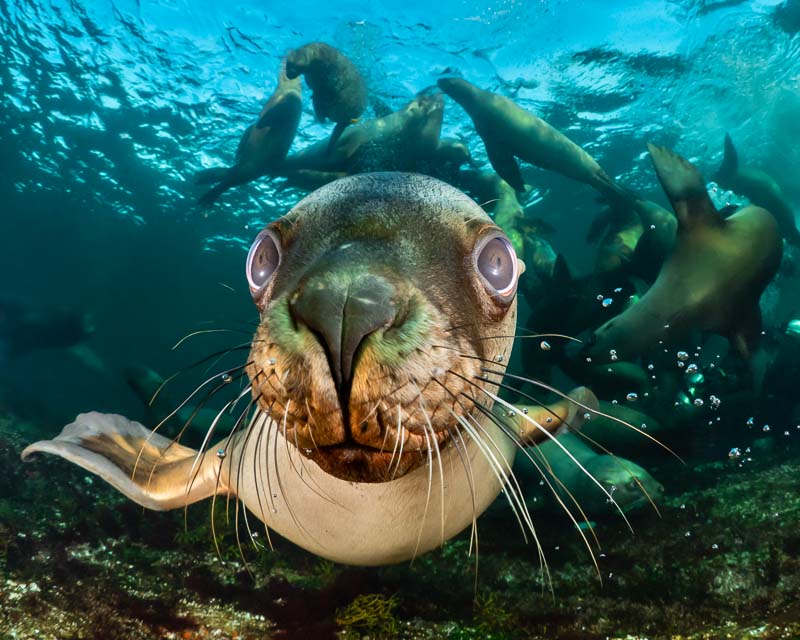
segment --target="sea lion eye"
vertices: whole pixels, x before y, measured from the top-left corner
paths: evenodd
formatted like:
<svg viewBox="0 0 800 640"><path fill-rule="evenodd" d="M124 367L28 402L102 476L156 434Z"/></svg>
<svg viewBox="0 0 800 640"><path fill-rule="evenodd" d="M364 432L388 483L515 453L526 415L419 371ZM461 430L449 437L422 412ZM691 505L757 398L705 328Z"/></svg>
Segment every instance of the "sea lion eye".
<svg viewBox="0 0 800 640"><path fill-rule="evenodd" d="M259 234L249 250L246 267L247 277L251 292L254 298L262 291L277 269L281 260L281 254L278 236L268 228Z"/></svg>
<svg viewBox="0 0 800 640"><path fill-rule="evenodd" d="M476 268L488 289L492 292L504 298L510 298L515 291L518 278L518 264L515 252L510 242L503 235L493 235L477 246L475 253L475 262Z"/></svg>

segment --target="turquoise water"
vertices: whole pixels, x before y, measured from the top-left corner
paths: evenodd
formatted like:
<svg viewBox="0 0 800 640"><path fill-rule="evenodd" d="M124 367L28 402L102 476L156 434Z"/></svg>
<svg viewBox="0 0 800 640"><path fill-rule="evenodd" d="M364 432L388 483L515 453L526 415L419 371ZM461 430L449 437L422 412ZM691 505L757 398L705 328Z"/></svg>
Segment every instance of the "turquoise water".
<svg viewBox="0 0 800 640"><path fill-rule="evenodd" d="M797 527L800 414L795 391L800 355L797 249L784 242L781 266L759 301L764 320L756 355L747 363L731 353L724 338L697 331L666 356L639 360L645 377L697 364L700 376L677 375L677 387L658 393L614 375L586 382L608 406L635 406L669 427L658 435L683 461L643 439L610 437L609 448L644 468L661 515L646 500L629 511L634 535L601 493L589 489L588 524L609 545L596 570L574 527L553 505L533 473L520 472L555 575L552 598L534 547L524 545L509 507L501 499L487 512L478 588L467 534L413 565L353 574L280 542L277 560L266 551L251 553L255 577L247 576L235 551L219 569L204 507L197 507L184 534L181 514L146 514L81 472L55 460L22 467L17 454L33 440L52 437L81 411L115 412L146 422L153 419L126 381L130 368L147 366L167 375L232 344L247 341L258 320L245 277L246 252L262 227L285 213L307 193L276 174L233 188L207 209L196 204L205 189L193 182L197 171L232 164L239 139L273 91L285 52L319 39L344 52L363 74L369 98L362 122L403 106L442 77L460 76L540 116L592 155L617 183L670 210L647 153L648 141L677 150L701 170L717 206L747 203L746 197L714 182L729 132L744 166L761 168L778 183L791 209L800 201L800 89L800 3L767 1L533 2L142 2L131 2L0 2L0 280L0 406L4 413L0 442L8 483L0 508L2 571L0 637L103 637L104 624L113 637L252 637L494 637L800 637ZM595 281L597 247L585 238L604 206L593 188L523 163L527 191L519 197L524 216L569 267L574 288L522 285L520 327L586 336L653 281L615 272ZM567 391L579 381L539 341L520 341L510 369ZM464 141L480 170L493 170L474 124L458 104L446 97L441 136ZM307 86L292 155L329 136L333 124L316 122ZM346 607L369 593L393 613L371 627L352 622ZM169 393L179 399L210 374L237 363L236 354L181 375ZM188 334L222 327L236 334L201 333L173 348ZM161 588L172 579L181 593L169 599ZM305 602L315 603L314 624L306 624ZM79 597L73 585L79 579L90 594ZM230 530L224 546L236 549Z"/></svg>

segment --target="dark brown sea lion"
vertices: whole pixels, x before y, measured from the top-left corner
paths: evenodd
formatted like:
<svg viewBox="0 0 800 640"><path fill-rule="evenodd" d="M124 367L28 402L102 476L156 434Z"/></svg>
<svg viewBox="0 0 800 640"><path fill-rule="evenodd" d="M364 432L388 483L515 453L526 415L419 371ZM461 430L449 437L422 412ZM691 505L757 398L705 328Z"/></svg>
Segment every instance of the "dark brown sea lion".
<svg viewBox="0 0 800 640"><path fill-rule="evenodd" d="M287 55L286 70L288 78L293 79L303 74L312 93L312 99L315 115L318 121L330 120L336 123L328 144L332 149L346 127L355 122L363 113L367 104L367 92L364 80L357 68L347 57L330 45L320 42L312 42L292 51Z"/></svg>
<svg viewBox="0 0 800 640"><path fill-rule="evenodd" d="M747 206L725 220L716 210L706 190L703 178L694 166L678 155L664 148L648 145L658 178L678 217L678 231L675 246L654 283L639 301L597 329L589 352L593 358L629 360L654 347L660 341L671 342L696 329L726 335L741 354L749 354L760 333L761 321L758 303L761 294L776 272L782 255L782 245L774 217L767 210L754 206Z"/></svg>
<svg viewBox="0 0 800 640"><path fill-rule="evenodd" d="M22 453L24 459L39 451L57 454L99 475L131 499L150 509L174 509L217 494L238 499L270 528L316 554L348 564L376 565L402 561L435 547L471 524L504 488L522 522L531 522L510 476L513 459L523 445L552 437L575 401L520 411L497 395L498 385L487 378L487 362L499 382L514 344L517 282L524 268L504 234L470 197L433 178L413 174L381 173L343 178L313 193L257 235L247 258L247 278L261 320L244 366L251 382L236 397L250 400L254 415L245 410L231 435L208 448L216 424L212 424L201 451L187 448L118 415L83 413L54 439L33 444ZM212 381L223 386L233 380L228 371ZM512 427L503 416L511 411L519 422Z"/></svg>
<svg viewBox="0 0 800 640"><path fill-rule="evenodd" d="M555 171L574 179L590 185L602 193L614 192L618 190L613 181L589 154L543 120L521 108L508 98L483 90L460 78L439 78L438 87L463 107L473 121L477 132L483 141L490 161L497 173L516 190L523 192L525 185L515 157L543 168Z"/></svg>
<svg viewBox="0 0 800 640"><path fill-rule="evenodd" d="M224 192L232 187L246 183L268 174L279 166L286 156L293 142L299 123L302 109L301 98L301 85L298 79L289 79L282 68L279 77L278 86L264 106L256 123L249 126L240 140L236 153L236 162L231 168L214 168L198 172L196 179L197 184L218 183L199 199L201 205L210 206Z"/></svg>
<svg viewBox="0 0 800 640"><path fill-rule="evenodd" d="M720 186L748 198L753 204L766 209L775 216L782 234L786 240L794 245L800 244L800 234L798 230L794 213L786 201L781 188L773 178L763 171L756 169L742 168L739 164L738 154L734 146L730 134L726 134L724 144L724 157L715 179Z"/></svg>

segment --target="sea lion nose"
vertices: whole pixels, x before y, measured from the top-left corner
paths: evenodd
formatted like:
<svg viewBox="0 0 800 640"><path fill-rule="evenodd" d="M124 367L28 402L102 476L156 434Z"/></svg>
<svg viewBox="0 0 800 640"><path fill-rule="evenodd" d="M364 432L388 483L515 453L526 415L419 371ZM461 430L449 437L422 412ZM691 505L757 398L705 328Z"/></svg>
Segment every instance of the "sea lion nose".
<svg viewBox="0 0 800 640"><path fill-rule="evenodd" d="M396 316L396 308L393 299L393 288L386 280L373 276L366 276L360 279L337 283L333 278L319 277L306 283L291 302L291 312L296 321L303 324L316 335L326 351L333 379L339 392L347 390L352 377L354 360L361 344L369 335L382 328L391 326Z"/></svg>

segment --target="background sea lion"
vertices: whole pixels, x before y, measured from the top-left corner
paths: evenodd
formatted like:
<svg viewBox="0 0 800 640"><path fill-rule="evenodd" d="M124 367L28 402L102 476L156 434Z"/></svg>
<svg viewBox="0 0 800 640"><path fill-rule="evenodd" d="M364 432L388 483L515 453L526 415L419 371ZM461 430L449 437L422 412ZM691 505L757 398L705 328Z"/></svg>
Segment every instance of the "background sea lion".
<svg viewBox="0 0 800 640"><path fill-rule="evenodd" d="M725 220L716 210L705 188L705 181L694 166L673 152L650 144L648 148L660 182L677 215L679 227L675 246L654 283L639 301L600 327L594 334L594 343L589 350L590 356L608 360L612 349L620 360L630 359L655 346L659 340L670 341L683 337L691 330L709 331L727 336L742 354L749 353L760 331L761 319L758 303L762 292L777 271L782 253L782 245L774 217L764 209L754 206L745 207Z"/></svg>
<svg viewBox="0 0 800 640"><path fill-rule="evenodd" d="M275 169L287 155L294 139L299 123L302 109L301 98L301 85L299 80L287 78L285 69L281 69L277 87L263 108L257 121L246 129L237 147L235 164L229 168L213 168L198 172L195 179L198 184L218 183L200 198L199 203L208 207L224 192L232 187L257 179Z"/></svg>
<svg viewBox="0 0 800 640"><path fill-rule="evenodd" d="M763 171L756 169L740 167L738 156L730 135L726 133L724 143L724 157L715 179L724 188L746 197L754 204L767 210L776 218L783 237L794 245L800 245L800 234L798 230L794 213L786 201L781 188L773 178Z"/></svg>
<svg viewBox="0 0 800 640"><path fill-rule="evenodd" d="M501 376L513 345L517 280L523 268L502 232L468 196L443 183L421 175L383 173L344 178L313 193L259 234L248 255L246 275L261 319L245 366L250 382L238 396L257 410L249 425L244 410L230 435L208 449L218 418L211 424L201 451L191 450L118 415L83 413L54 440L35 443L22 452L25 459L35 452L55 453L101 476L130 498L151 509L170 509L218 494L237 498L269 527L316 554L344 563L374 565L401 561L435 547L470 524L494 500L503 485L516 508L524 509L523 501L507 479L521 437L496 413L516 409L496 395L497 383L486 378ZM561 416L561 408L538 408L541 424L526 416L525 442L538 440L562 426L559 418L546 425L546 415ZM211 380L223 387L235 379L228 371Z"/></svg>
<svg viewBox="0 0 800 640"><path fill-rule="evenodd" d="M331 148L326 141L320 141L286 158L281 168L282 173L290 176L301 170L333 173L340 172L351 174L382 170L415 170L420 159L429 158L434 154L438 146L443 112L443 100L441 94L421 94L401 109L381 118L359 123L347 129Z"/></svg>
<svg viewBox="0 0 800 640"><path fill-rule="evenodd" d="M323 122L327 119L336 123L328 144L331 150L347 126L355 122L365 110L367 102L367 94L365 82L357 68L346 56L330 45L320 42L312 42L292 51L287 55L286 70L288 78L293 79L303 74L312 93L312 100L317 121Z"/></svg>
<svg viewBox="0 0 800 640"><path fill-rule="evenodd" d="M602 193L615 193L617 189L612 180L589 154L543 120L521 108L508 98L483 90L460 78L441 78L436 82L440 88L463 107L473 121L477 132L482 139L492 166L502 178L520 192L526 188L515 157L543 168L556 171L576 180L589 184Z"/></svg>

